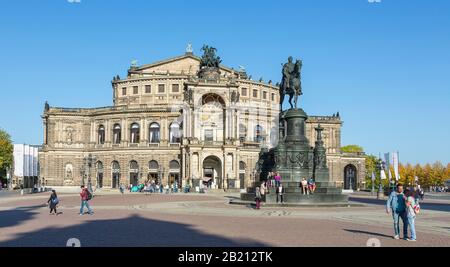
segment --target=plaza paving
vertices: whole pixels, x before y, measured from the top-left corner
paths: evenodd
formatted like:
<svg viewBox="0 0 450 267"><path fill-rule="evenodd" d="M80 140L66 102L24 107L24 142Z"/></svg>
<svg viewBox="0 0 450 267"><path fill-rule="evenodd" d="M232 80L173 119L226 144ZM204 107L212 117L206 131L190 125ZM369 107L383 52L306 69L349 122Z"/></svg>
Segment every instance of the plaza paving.
<svg viewBox="0 0 450 267"><path fill-rule="evenodd" d="M41 194L21 196L17 194L9 194L0 198L0 246L65 246L68 239L73 238L79 239L82 246L190 246L194 247L227 246L366 246L368 238L378 238L383 246L450 246L450 201L436 200L425 201L422 205L423 209L416 222L419 241L415 243L392 239L392 218L386 214L383 205L385 201L378 201L368 196L352 196L351 200L358 203L364 203L365 206L332 208L280 207L264 207L260 210L255 210L249 206L228 204L230 198L237 198L237 194L220 193L216 194L148 194L129 194L103 193L98 195L90 202L96 214L79 216L79 196L75 194L59 194L60 204L59 211L64 212L57 216L48 214L48 209L44 204L50 194Z"/></svg>

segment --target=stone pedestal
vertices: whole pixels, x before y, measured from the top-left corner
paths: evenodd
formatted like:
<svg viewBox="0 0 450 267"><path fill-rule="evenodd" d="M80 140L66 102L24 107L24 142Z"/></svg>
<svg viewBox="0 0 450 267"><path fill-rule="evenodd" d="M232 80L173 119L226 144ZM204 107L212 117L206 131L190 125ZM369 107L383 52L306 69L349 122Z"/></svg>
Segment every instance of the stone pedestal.
<svg viewBox="0 0 450 267"><path fill-rule="evenodd" d="M309 145L309 142L305 135L305 123L307 116L305 112L301 109L291 109L281 114L280 117L281 124L286 127L285 135L279 140L278 145L274 150L275 160L275 170L281 175L283 183L288 183L291 185L298 182L297 187L303 177L307 179L312 176L313 167L312 162L313 151Z"/></svg>
<svg viewBox="0 0 450 267"><path fill-rule="evenodd" d="M284 203L299 205L312 205L323 204L340 205L348 203L348 196L342 194L342 188L338 187L335 182L331 181L326 159L326 150L322 138L322 132L323 128L319 125L316 129L317 135L317 140L314 147L310 147L309 142L305 134L305 122L307 119L307 114L301 109L292 109L280 114L280 138L277 147L273 149L274 161L273 169L280 174L282 178L281 182L285 190L284 199ZM314 194L303 194L300 183L303 178L308 180L312 176L316 184L316 189ZM268 193L265 197L265 202L269 204L277 203L276 192L275 188L270 188ZM254 201L254 188L247 193L241 194L241 200ZM255 185L259 187L260 182Z"/></svg>

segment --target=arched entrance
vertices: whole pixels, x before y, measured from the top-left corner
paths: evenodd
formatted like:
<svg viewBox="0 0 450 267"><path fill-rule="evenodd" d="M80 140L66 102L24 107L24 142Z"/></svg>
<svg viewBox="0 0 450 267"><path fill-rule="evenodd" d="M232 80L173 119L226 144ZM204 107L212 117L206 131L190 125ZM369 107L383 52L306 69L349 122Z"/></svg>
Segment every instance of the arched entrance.
<svg viewBox="0 0 450 267"><path fill-rule="evenodd" d="M118 162L117 161L113 161L112 164L112 188L118 188L120 184L120 166Z"/></svg>
<svg viewBox="0 0 450 267"><path fill-rule="evenodd" d="M357 190L357 170L355 166L351 164L348 164L344 169L344 189L347 190Z"/></svg>
<svg viewBox="0 0 450 267"><path fill-rule="evenodd" d="M98 161L96 165L97 173L97 177L96 182L97 180L97 188L102 188L103 186L103 163L100 161Z"/></svg>
<svg viewBox="0 0 450 267"><path fill-rule="evenodd" d="M174 160L171 160L169 164L169 186L171 186L176 183L179 188L181 186L180 175L180 165L178 161Z"/></svg>
<svg viewBox="0 0 450 267"><path fill-rule="evenodd" d="M152 182L153 180L155 183L156 184L160 184L159 179L159 174L160 170L159 169L159 165L157 161L153 160L152 159L149 163L149 170L148 177L148 181Z"/></svg>
<svg viewBox="0 0 450 267"><path fill-rule="evenodd" d="M137 162L133 160L133 161L130 162L129 170L130 180L130 184L132 184L134 186L138 185L139 179L138 177L139 173L139 166Z"/></svg>
<svg viewBox="0 0 450 267"><path fill-rule="evenodd" d="M222 165L221 161L218 157L214 156L209 156L204 159L203 164L203 180L204 184L208 186L208 188L217 189L221 189L225 186L223 185L222 172Z"/></svg>

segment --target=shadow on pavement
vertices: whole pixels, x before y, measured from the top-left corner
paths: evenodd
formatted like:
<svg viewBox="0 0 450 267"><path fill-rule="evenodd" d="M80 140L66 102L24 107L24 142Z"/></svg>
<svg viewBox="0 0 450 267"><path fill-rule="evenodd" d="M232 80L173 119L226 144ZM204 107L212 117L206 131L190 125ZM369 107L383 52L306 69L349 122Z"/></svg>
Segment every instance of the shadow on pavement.
<svg viewBox="0 0 450 267"><path fill-rule="evenodd" d="M36 212L33 210L39 209L43 207L45 207L45 205L36 205L38 206L34 206L22 208L17 208L13 210L10 210L0 211L0 228L10 227L15 226L25 221L33 219L34 216L40 212Z"/></svg>
<svg viewBox="0 0 450 267"><path fill-rule="evenodd" d="M268 245L256 241L248 240L233 240L203 232L195 229L190 225L165 221L143 218L137 215L134 215L124 219L86 221L79 225L61 228L56 228L52 227L33 232L22 233L12 240L0 242L0 247L65 247L69 239L76 238L80 241L82 247L115 247L119 246L128 247L135 247L139 246L150 247L229 247L263 247Z"/></svg>
<svg viewBox="0 0 450 267"><path fill-rule="evenodd" d="M370 232L357 230L347 229L343 229L343 230L348 232L360 234L364 234L372 236L377 236L391 238L393 237L391 236L379 233Z"/></svg>
<svg viewBox="0 0 450 267"><path fill-rule="evenodd" d="M450 212L450 204L440 203L426 203L420 202L420 206L422 210L429 210L445 212ZM387 200L381 200L369 198L351 197L349 197L349 201L362 203L376 205L380 205L385 206Z"/></svg>

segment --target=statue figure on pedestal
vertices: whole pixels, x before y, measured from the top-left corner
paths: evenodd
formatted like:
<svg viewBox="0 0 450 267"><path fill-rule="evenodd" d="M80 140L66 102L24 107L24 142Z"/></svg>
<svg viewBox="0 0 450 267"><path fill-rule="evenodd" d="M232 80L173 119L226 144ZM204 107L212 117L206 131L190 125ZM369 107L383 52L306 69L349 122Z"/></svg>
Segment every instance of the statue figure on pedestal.
<svg viewBox="0 0 450 267"><path fill-rule="evenodd" d="M291 56L288 58L288 62L283 65L282 74L282 81L280 87L280 110L282 110L282 103L283 105L285 95L289 95L289 102L292 110L295 107L297 110L297 104L298 96L302 95L301 80L301 75L302 61L297 59L295 64L293 63L293 59ZM294 99L294 106L292 102L293 97Z"/></svg>

